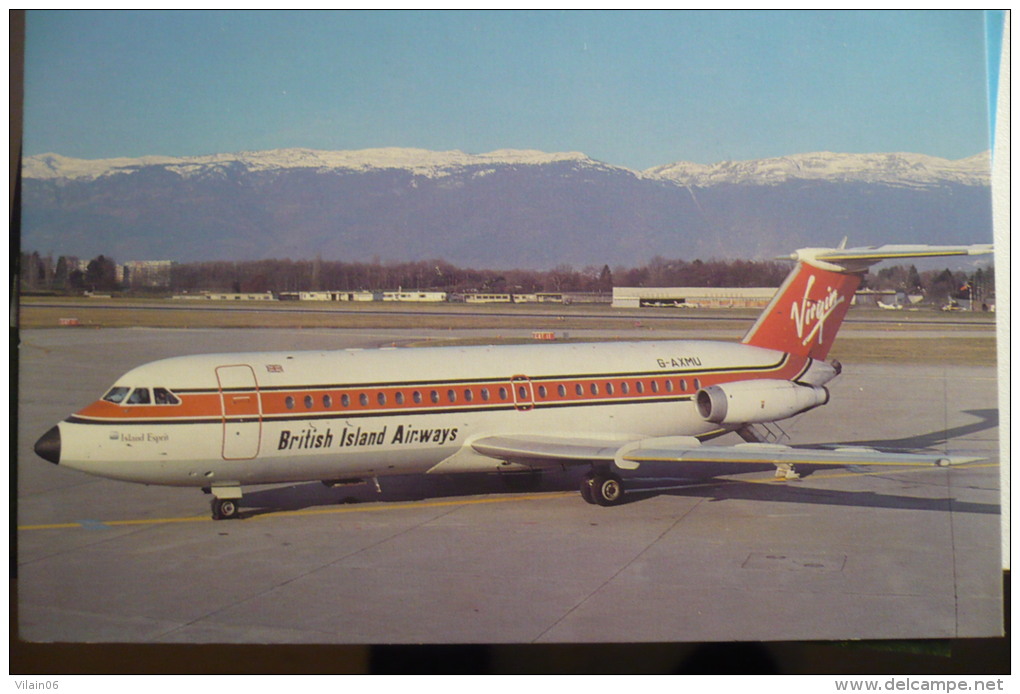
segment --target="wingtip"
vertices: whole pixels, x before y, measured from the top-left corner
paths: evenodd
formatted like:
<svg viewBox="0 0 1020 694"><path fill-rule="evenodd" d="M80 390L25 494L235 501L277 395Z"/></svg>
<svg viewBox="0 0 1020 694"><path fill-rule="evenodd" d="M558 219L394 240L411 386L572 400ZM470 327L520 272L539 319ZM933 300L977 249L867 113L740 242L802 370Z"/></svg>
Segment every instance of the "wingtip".
<svg viewBox="0 0 1020 694"><path fill-rule="evenodd" d="M979 456L945 456L938 459L935 464L940 467L957 466L987 460L987 457Z"/></svg>

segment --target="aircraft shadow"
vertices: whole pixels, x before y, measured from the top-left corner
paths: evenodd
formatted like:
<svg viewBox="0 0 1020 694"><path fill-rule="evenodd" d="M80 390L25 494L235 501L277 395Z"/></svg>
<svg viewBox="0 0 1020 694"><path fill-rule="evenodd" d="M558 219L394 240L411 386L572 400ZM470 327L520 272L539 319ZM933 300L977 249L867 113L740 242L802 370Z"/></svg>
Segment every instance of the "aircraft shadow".
<svg viewBox="0 0 1020 694"><path fill-rule="evenodd" d="M854 491L822 489L800 485L796 482L769 484L759 484L730 480L717 480L715 484L701 484L684 487L637 489L629 490L623 503L636 503L645 499L663 495L706 499L711 502L749 500L771 502L911 510L944 511L997 515L1001 512L1000 505L961 501L950 498L930 498L876 493L869 491Z"/></svg>
<svg viewBox="0 0 1020 694"><path fill-rule="evenodd" d="M944 446L953 440L996 428L999 423L999 414L998 409L963 410L963 414L968 414L978 418L976 422L948 429L943 429L923 434L895 439L866 440L839 443L844 446L864 446L878 448L882 448L920 450Z"/></svg>
<svg viewBox="0 0 1020 694"><path fill-rule="evenodd" d="M470 473L450 475L409 475L380 478L379 490L371 483L332 488L317 483L302 483L247 491L241 503L243 516L260 515L277 511L289 511L343 504L386 502L407 502L481 495L577 491L587 470L585 465L561 471L545 471L538 475L520 474ZM693 463L684 466L684 475L675 475L675 468L643 465L642 476L627 479L628 490L622 504L636 503L655 496L666 495L706 498L710 501L752 500L831 505L1000 514L1000 505L962 502L947 498L931 499L869 492L839 491L808 487L797 482L764 485L719 478L723 475L774 470L769 464L760 466ZM979 420L970 424L896 439L851 441L833 445L918 450L941 447L956 439L998 427L998 409L965 410ZM797 468L803 480L819 470L851 469L802 465Z"/></svg>
<svg viewBox="0 0 1020 694"><path fill-rule="evenodd" d="M241 503L242 515L248 516L277 511L301 510L314 507L342 504L389 502L409 502L492 494L521 494L577 490L586 470L581 467L564 472L547 472L536 475L525 474L469 473L446 475L402 475L380 478L378 491L372 482L354 485L330 488L320 483L303 483L246 491Z"/></svg>
<svg viewBox="0 0 1020 694"><path fill-rule="evenodd" d="M379 492L372 483L330 489L319 483L305 483L249 491L241 502L243 516L254 516L280 511L290 511L347 504L410 502L496 494L508 495L576 491L587 470L582 466L563 472L546 472L534 478L505 480L502 475L486 473L439 476L412 475L381 478ZM627 480L628 490L621 505L636 503L658 496L704 498L711 502L747 500L773 502L913 510L947 511L998 515L1000 505L960 501L950 498L926 498L861 491L822 489L795 482L762 484L699 474L696 478L635 477ZM745 473L758 470L745 465L739 471ZM805 478L815 470L799 468ZM733 473L733 465L717 475ZM761 466L760 471L772 471L773 466Z"/></svg>

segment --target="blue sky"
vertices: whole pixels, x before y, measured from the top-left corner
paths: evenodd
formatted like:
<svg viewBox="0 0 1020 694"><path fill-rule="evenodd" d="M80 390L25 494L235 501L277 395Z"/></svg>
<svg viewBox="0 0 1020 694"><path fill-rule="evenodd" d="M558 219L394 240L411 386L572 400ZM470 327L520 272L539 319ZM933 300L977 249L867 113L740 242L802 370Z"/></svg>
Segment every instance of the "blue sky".
<svg viewBox="0 0 1020 694"><path fill-rule="evenodd" d="M681 160L710 163L824 150L840 152L912 151L956 160L989 149L984 12L297 12L30 12L26 17L25 153L97 158L154 154L178 156L279 148L352 149L395 146L480 153L503 148L580 151L607 163L639 169Z"/></svg>

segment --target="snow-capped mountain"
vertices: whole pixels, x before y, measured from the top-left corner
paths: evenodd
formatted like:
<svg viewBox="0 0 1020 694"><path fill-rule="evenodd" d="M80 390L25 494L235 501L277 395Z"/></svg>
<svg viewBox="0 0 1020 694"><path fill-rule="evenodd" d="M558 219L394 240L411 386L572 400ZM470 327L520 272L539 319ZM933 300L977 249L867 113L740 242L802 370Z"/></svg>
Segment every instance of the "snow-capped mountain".
<svg viewBox="0 0 1020 694"><path fill-rule="evenodd" d="M365 172L373 170L399 170L430 178L445 176L461 171L496 166L532 166L561 162L575 162L597 168L603 166L579 152L549 153L533 150L506 149L478 155L468 154L457 150L440 152L413 148L382 148L348 151L328 151L299 148L186 157L172 157L154 156L92 160L75 159L51 153L25 158L22 177L40 179L95 179L112 175L132 173L146 167L158 167L185 177L203 174L223 167L239 166L250 172L260 172L305 169L321 172Z"/></svg>
<svg viewBox="0 0 1020 694"><path fill-rule="evenodd" d="M80 160L49 153L23 160L23 249L89 258L102 253L118 259L233 260L286 257L355 260L444 259L463 266L552 268L557 265L638 265L656 257L773 257L798 247L834 243L848 235L854 244L987 242L991 239L988 154L952 161L912 154L805 154L764 160L703 165L680 162L639 172L601 162L582 154L508 150L479 154L396 148L349 151L290 149L198 156Z"/></svg>
<svg viewBox="0 0 1020 694"><path fill-rule="evenodd" d="M957 161L919 154L903 153L869 154L846 154L819 152L758 160L733 162L729 161L708 165L680 162L652 168L643 172L646 176L669 180L683 185L706 186L726 183L735 184L770 185L796 180L808 180L838 182L860 182L907 186L938 185L949 182L964 185L990 185L990 157L988 152Z"/></svg>
<svg viewBox="0 0 1020 694"><path fill-rule="evenodd" d="M559 162L572 162L586 167L625 172L629 170L596 161L579 152L548 153L535 150L504 149L482 154L468 154L457 150L440 152L413 148L381 148L347 151L332 151L293 148L187 157L154 156L90 160L76 159L50 153L25 158L22 176L35 179L92 179L134 172L145 167L158 167L185 177L204 173L221 167L238 165L249 171L280 171L290 169L308 169L320 172L341 171L404 170L416 176L441 177L471 169L499 166L536 166ZM643 178L664 180L687 186L708 186L726 183L768 185L797 180L882 183L890 185L926 185L952 182L967 185L989 185L990 160L987 152L956 161L912 153L856 154L817 152L751 161L727 161L709 165L681 161L650 168L640 173Z"/></svg>

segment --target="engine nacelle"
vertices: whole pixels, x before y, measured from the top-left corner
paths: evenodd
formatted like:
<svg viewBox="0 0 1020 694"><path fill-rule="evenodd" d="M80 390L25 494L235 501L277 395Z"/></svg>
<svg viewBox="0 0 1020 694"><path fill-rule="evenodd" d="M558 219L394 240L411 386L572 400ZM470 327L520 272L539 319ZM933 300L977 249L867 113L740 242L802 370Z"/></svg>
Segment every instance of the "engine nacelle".
<svg viewBox="0 0 1020 694"><path fill-rule="evenodd" d="M787 381L762 379L736 382L709 386L698 391L696 395L696 403L700 415L707 421L720 424L738 424L777 421L828 403L829 394L826 388L819 386L801 385Z"/></svg>

